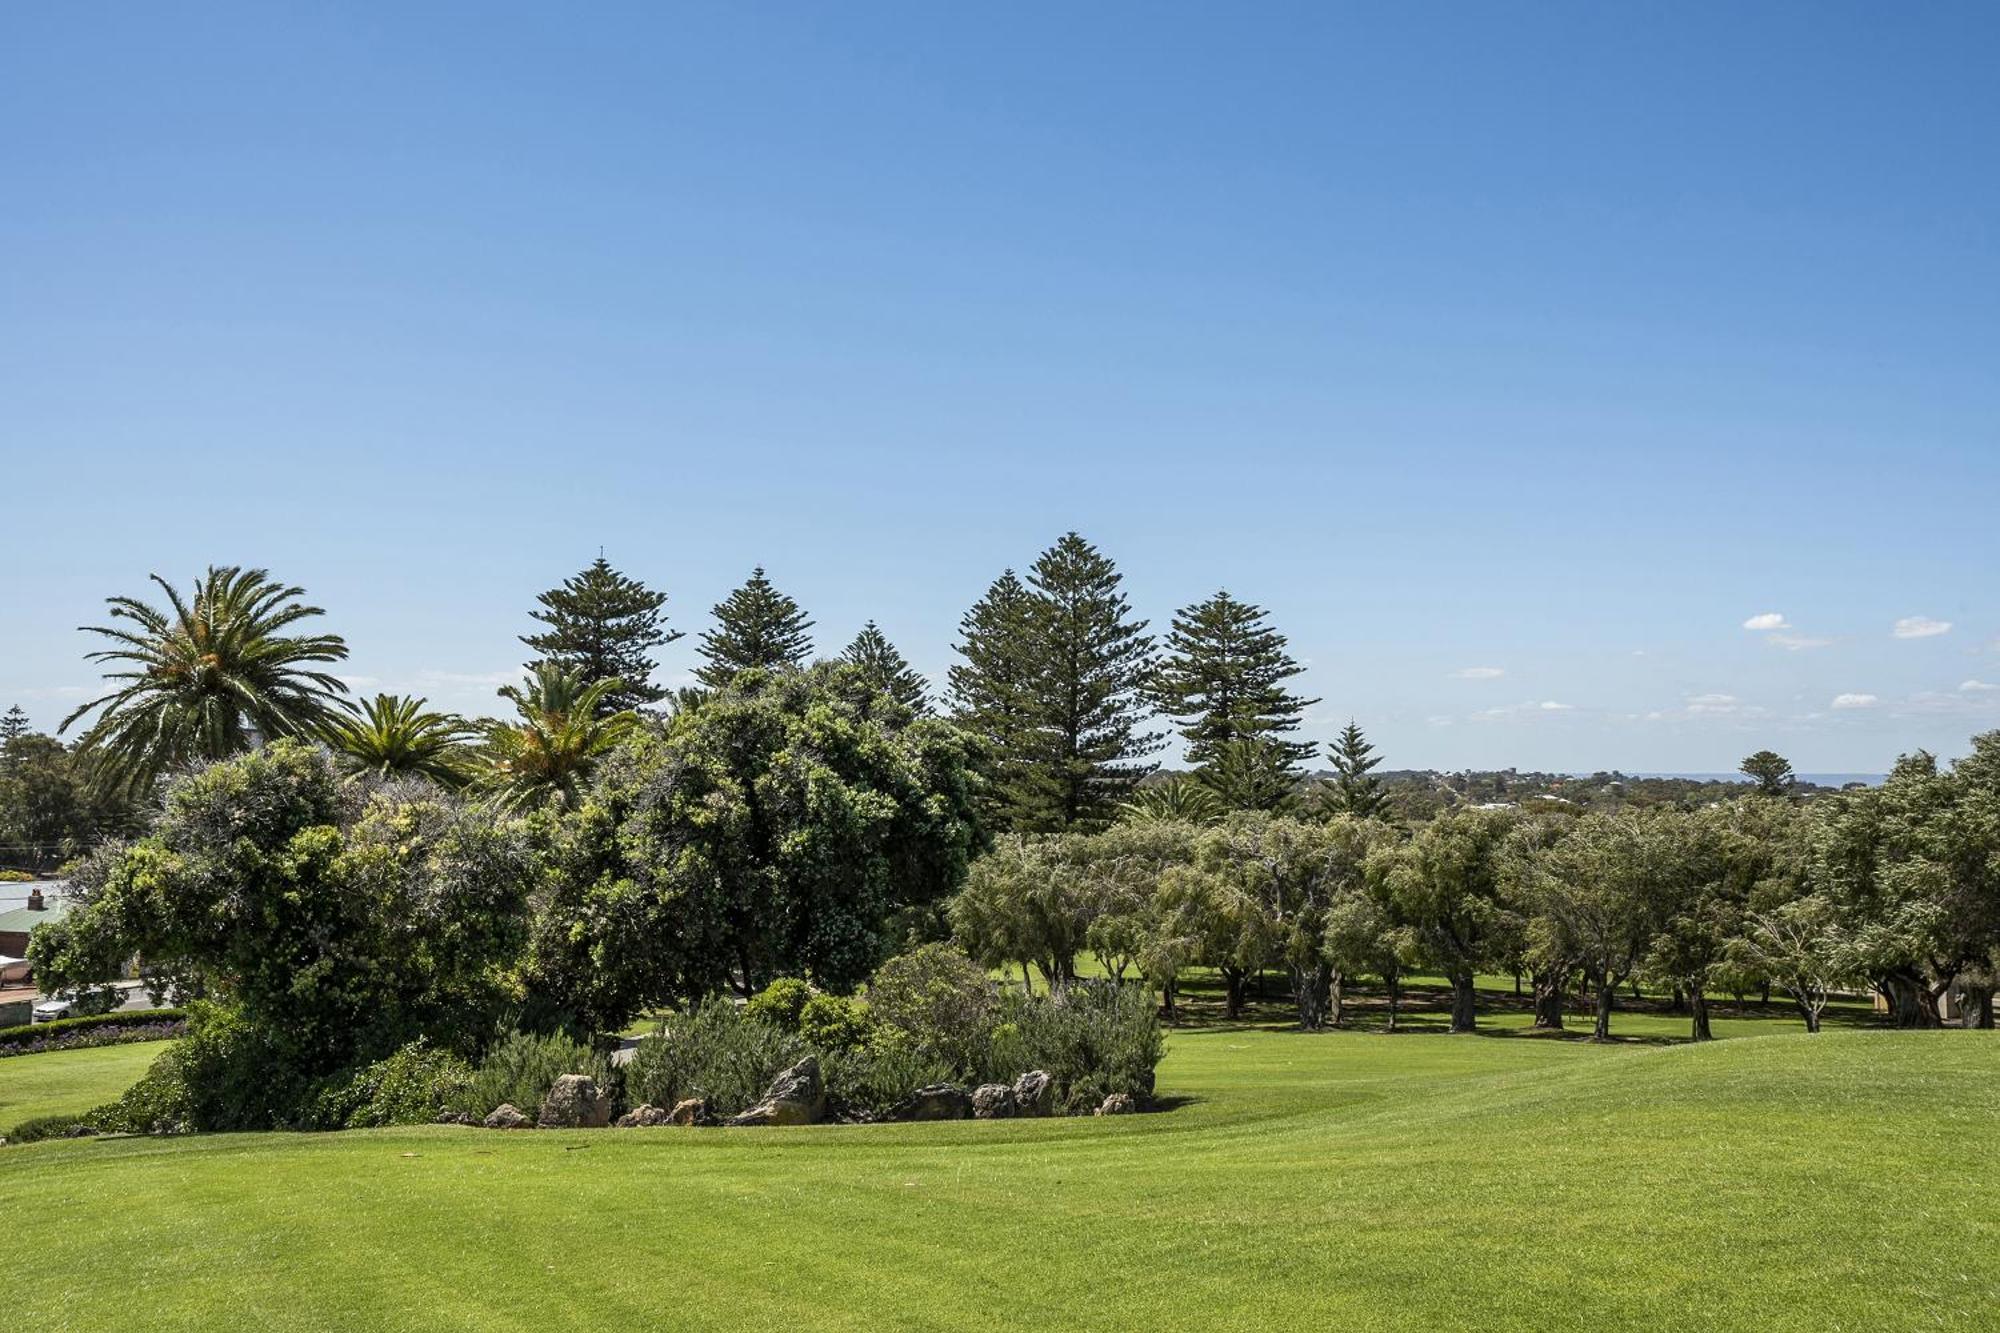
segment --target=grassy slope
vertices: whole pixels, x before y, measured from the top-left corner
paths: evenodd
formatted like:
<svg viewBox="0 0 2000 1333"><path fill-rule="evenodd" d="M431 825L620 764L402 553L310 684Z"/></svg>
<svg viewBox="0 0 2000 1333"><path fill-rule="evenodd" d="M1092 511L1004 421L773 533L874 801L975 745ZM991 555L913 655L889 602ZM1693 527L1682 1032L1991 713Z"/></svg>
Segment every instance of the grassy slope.
<svg viewBox="0 0 2000 1333"><path fill-rule="evenodd" d="M990 1326L1227 1328L1259 1323L1378 1328L1675 1326L1809 1328L1986 1327L2000 1302L1999 1044L1991 1034L1838 1032L1687 1046L1599 1046L1519 1037L1294 1033L1220 1026L1174 1036L1161 1090L1194 1099L1173 1112L1127 1119L758 1131L492 1134L448 1129L30 1145L0 1153L0 1198L33 1205L37 1233L59 1239L9 1285L14 1316L28 1327L521 1328L591 1326L849 1328ZM1679 1034L1679 1023L1635 1016L1634 1035Z"/></svg>
<svg viewBox="0 0 2000 1333"><path fill-rule="evenodd" d="M0 1134L23 1121L44 1115L82 1113L116 1098L136 1080L169 1043L145 1042L0 1058Z"/></svg>

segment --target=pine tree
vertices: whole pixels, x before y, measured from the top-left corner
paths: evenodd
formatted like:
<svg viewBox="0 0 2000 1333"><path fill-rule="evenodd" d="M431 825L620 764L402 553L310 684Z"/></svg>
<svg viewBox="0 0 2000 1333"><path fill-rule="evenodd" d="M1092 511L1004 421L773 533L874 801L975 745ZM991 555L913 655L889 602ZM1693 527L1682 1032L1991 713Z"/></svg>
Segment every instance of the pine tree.
<svg viewBox="0 0 2000 1333"><path fill-rule="evenodd" d="M550 628L541 633L522 637L522 642L541 655L526 665L530 673L545 665L576 676L587 683L616 677L622 687L605 695L599 709L602 716L661 701L666 692L649 682L656 664L647 651L684 637L681 632L664 629L662 609L667 597L617 571L601 556L581 572L537 597L541 607L529 614Z"/></svg>
<svg viewBox="0 0 2000 1333"><path fill-rule="evenodd" d="M857 668L874 689L889 696L915 714L925 713L929 709L927 684L871 619L841 655L841 660Z"/></svg>
<svg viewBox="0 0 2000 1333"><path fill-rule="evenodd" d="M1327 753L1335 772L1334 781L1323 790L1322 801L1329 813L1344 813L1362 817L1377 817L1386 805L1387 795L1380 780L1370 773L1381 761L1354 721L1350 720L1336 740L1328 745Z"/></svg>
<svg viewBox="0 0 2000 1333"><path fill-rule="evenodd" d="M961 666L953 669L953 687L963 721L986 738L993 759L992 782L1005 821L1020 832L1100 828L1115 819L1117 805L1154 766L1140 761L1159 746L1159 736L1140 730L1147 711L1141 688L1152 669L1152 641L1142 620L1133 622L1115 565L1075 533L1069 533L1035 562L1025 588L1009 572L962 621Z"/></svg>
<svg viewBox="0 0 2000 1333"><path fill-rule="evenodd" d="M808 631L813 624L793 599L775 589L758 566L748 581L713 608L717 627L702 634L701 653L707 663L695 672L697 680L711 688L725 688L740 670L800 667L808 660L813 649Z"/></svg>
<svg viewBox="0 0 2000 1333"><path fill-rule="evenodd" d="M1197 773L1237 808L1269 808L1289 797L1298 775L1298 765L1314 753L1316 745L1286 738L1299 727L1304 711L1317 701L1288 692L1284 683L1304 670L1287 652L1285 637L1267 623L1264 609L1235 599L1225 590L1176 614L1167 643L1168 655L1148 686L1157 709L1177 721ZM1223 774L1225 755L1229 776Z"/></svg>
<svg viewBox="0 0 2000 1333"><path fill-rule="evenodd" d="M982 814L987 824L1007 830L1021 826L1029 813L1016 802L1028 786L1033 727L1030 701L1036 670L1033 597L1011 569L1007 569L961 619L957 652L964 660L948 668L948 688L954 721L981 740L985 785Z"/></svg>
<svg viewBox="0 0 2000 1333"><path fill-rule="evenodd" d="M4 716L0 716L0 771L11 773L16 766L15 745L33 732L28 716L18 704L11 707Z"/></svg>

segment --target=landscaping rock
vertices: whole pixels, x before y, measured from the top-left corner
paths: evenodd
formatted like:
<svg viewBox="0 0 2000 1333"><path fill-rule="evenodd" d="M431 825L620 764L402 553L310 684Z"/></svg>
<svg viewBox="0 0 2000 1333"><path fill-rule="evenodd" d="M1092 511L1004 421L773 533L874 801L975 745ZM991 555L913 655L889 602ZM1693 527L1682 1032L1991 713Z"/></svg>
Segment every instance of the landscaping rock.
<svg viewBox="0 0 2000 1333"><path fill-rule="evenodd" d="M980 1085L971 1095L971 1106L974 1117L981 1119L997 1119L1014 1117L1017 1109L1015 1095L1012 1086L1002 1083Z"/></svg>
<svg viewBox="0 0 2000 1333"><path fill-rule="evenodd" d="M1054 1101L1054 1086L1050 1075L1046 1071L1036 1070L1024 1073L1017 1078L1012 1087L1018 1115L1042 1117L1052 1114Z"/></svg>
<svg viewBox="0 0 2000 1333"><path fill-rule="evenodd" d="M455 1110L448 1110L439 1114L435 1122L440 1125L475 1126L479 1123L467 1112Z"/></svg>
<svg viewBox="0 0 2000 1333"><path fill-rule="evenodd" d="M482 1123L484 1128L502 1130L532 1128L532 1121L510 1103L503 1103L486 1116Z"/></svg>
<svg viewBox="0 0 2000 1333"><path fill-rule="evenodd" d="M1130 1094L1120 1093L1109 1094L1094 1113L1099 1116L1118 1115L1136 1113L1138 1106Z"/></svg>
<svg viewBox="0 0 2000 1333"><path fill-rule="evenodd" d="M706 1098L689 1098L677 1102L668 1115L668 1123L677 1126L703 1126L716 1124L716 1119Z"/></svg>
<svg viewBox="0 0 2000 1333"><path fill-rule="evenodd" d="M650 1104L643 1104L618 1117L614 1124L619 1128L652 1127L664 1126L670 1123L669 1112Z"/></svg>
<svg viewBox="0 0 2000 1333"><path fill-rule="evenodd" d="M545 1098L537 1117L539 1128L600 1128L610 1123L610 1100L591 1077L578 1074L565 1074L556 1079Z"/></svg>
<svg viewBox="0 0 2000 1333"><path fill-rule="evenodd" d="M902 1120L927 1121L965 1119L971 1114L971 1103L966 1091L954 1084L940 1083L919 1088L895 1108L894 1118Z"/></svg>
<svg viewBox="0 0 2000 1333"><path fill-rule="evenodd" d="M826 1109L826 1097L824 1083L816 1057L808 1055L781 1073L773 1081L761 1102L728 1121L732 1126L797 1125L814 1123L823 1117Z"/></svg>
<svg viewBox="0 0 2000 1333"><path fill-rule="evenodd" d="M96 1128L87 1124L80 1123L72 1125L65 1130L63 1136L64 1138L73 1139L96 1136L99 1132Z"/></svg>

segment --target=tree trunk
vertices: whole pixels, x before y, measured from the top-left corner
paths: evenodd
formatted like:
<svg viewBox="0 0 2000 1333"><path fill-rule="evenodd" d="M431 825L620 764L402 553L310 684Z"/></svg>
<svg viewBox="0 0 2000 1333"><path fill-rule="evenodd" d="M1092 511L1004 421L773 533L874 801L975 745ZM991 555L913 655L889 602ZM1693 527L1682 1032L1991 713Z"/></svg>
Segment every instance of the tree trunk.
<svg viewBox="0 0 2000 1333"><path fill-rule="evenodd" d="M1400 973L1396 971L1385 974L1384 978L1388 996L1388 1030L1394 1033L1397 1029L1401 992Z"/></svg>
<svg viewBox="0 0 2000 1333"><path fill-rule="evenodd" d="M1451 1033L1469 1033L1476 1030L1476 1014L1474 1006L1474 977L1470 968L1451 974L1452 1000L1450 1027Z"/></svg>
<svg viewBox="0 0 2000 1333"><path fill-rule="evenodd" d="M1768 1006L1770 1002L1771 990L1771 982L1765 981L1761 984L1760 993L1760 1004Z"/></svg>
<svg viewBox="0 0 2000 1333"><path fill-rule="evenodd" d="M1533 977L1534 1008L1533 1027L1537 1029L1559 1031L1564 1030L1564 994L1568 977L1566 971L1536 972Z"/></svg>
<svg viewBox="0 0 2000 1333"><path fill-rule="evenodd" d="M1337 969L1332 972L1330 987L1329 1025L1338 1029L1344 1023L1344 977L1341 971Z"/></svg>
<svg viewBox="0 0 2000 1333"><path fill-rule="evenodd" d="M1169 976L1160 986L1162 999L1161 1012L1164 1021L1170 1024L1177 1023L1178 1016L1176 1003L1177 979Z"/></svg>
<svg viewBox="0 0 2000 1333"><path fill-rule="evenodd" d="M1687 993L1680 985L1675 985L1672 989L1670 1001L1670 1010L1675 1013L1689 1013L1689 998Z"/></svg>
<svg viewBox="0 0 2000 1333"><path fill-rule="evenodd" d="M1799 1007L1804 1017L1806 1028L1809 1034L1818 1033L1821 1029L1821 1020L1819 1008L1800 999Z"/></svg>
<svg viewBox="0 0 2000 1333"><path fill-rule="evenodd" d="M1032 972L1029 963L1024 960L1020 963L1023 989L1026 996L1030 997L1034 995L1032 984Z"/></svg>
<svg viewBox="0 0 2000 1333"><path fill-rule="evenodd" d="M1594 978L1594 986L1597 998L1592 1041L1609 1041L1611 1016L1616 997L1616 981L1607 975Z"/></svg>
<svg viewBox="0 0 2000 1333"><path fill-rule="evenodd" d="M1967 1029L1991 1030L1995 1028L1995 988L1991 986L1963 986L1960 993L1963 1006L1962 1026Z"/></svg>
<svg viewBox="0 0 2000 1333"><path fill-rule="evenodd" d="M1322 961L1309 966L1295 966L1290 969L1293 983L1295 1001L1301 1028L1308 1031L1317 1031L1325 1027L1329 1008L1333 974L1331 967Z"/></svg>
<svg viewBox="0 0 2000 1333"><path fill-rule="evenodd" d="M1225 982L1225 1017L1229 1019L1237 1019L1241 1017L1244 1005L1244 972L1238 968L1224 967L1220 969Z"/></svg>
<svg viewBox="0 0 2000 1333"><path fill-rule="evenodd" d="M1691 1036L1693 1041L1705 1041L1713 1039L1710 1022L1709 1010L1704 989L1699 986L1693 986L1687 990L1687 1000L1692 1017Z"/></svg>
<svg viewBox="0 0 2000 1333"><path fill-rule="evenodd" d="M1518 968L1513 972L1514 984L1514 994L1515 998L1521 998L1523 993L1523 974Z"/></svg>

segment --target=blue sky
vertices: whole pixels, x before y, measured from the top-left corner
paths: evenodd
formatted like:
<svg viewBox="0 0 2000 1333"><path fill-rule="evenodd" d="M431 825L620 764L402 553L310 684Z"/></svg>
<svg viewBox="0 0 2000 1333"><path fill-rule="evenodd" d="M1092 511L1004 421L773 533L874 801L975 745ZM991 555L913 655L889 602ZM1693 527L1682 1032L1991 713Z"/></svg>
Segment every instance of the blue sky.
<svg viewBox="0 0 2000 1333"><path fill-rule="evenodd" d="M685 675L708 608L759 562L813 613L829 650L872 615L925 671L943 672L958 616L993 576L1075 527L1120 561L1137 608L1155 621L1220 586L1267 606L1308 663L1317 737L1356 716L1394 765L1712 770L1768 744L1808 771L1874 771L1919 744L1949 754L2000 719L2000 247L2000 9L1990 5L1312 5L1282 6L9 6L0 21L0 445L0 696L50 725L94 682L76 626L155 570L184 582L209 562L258 564L307 587L351 645L356 680L480 712L518 662L532 596L597 553L666 590L686 639L667 651L666 675Z"/></svg>

